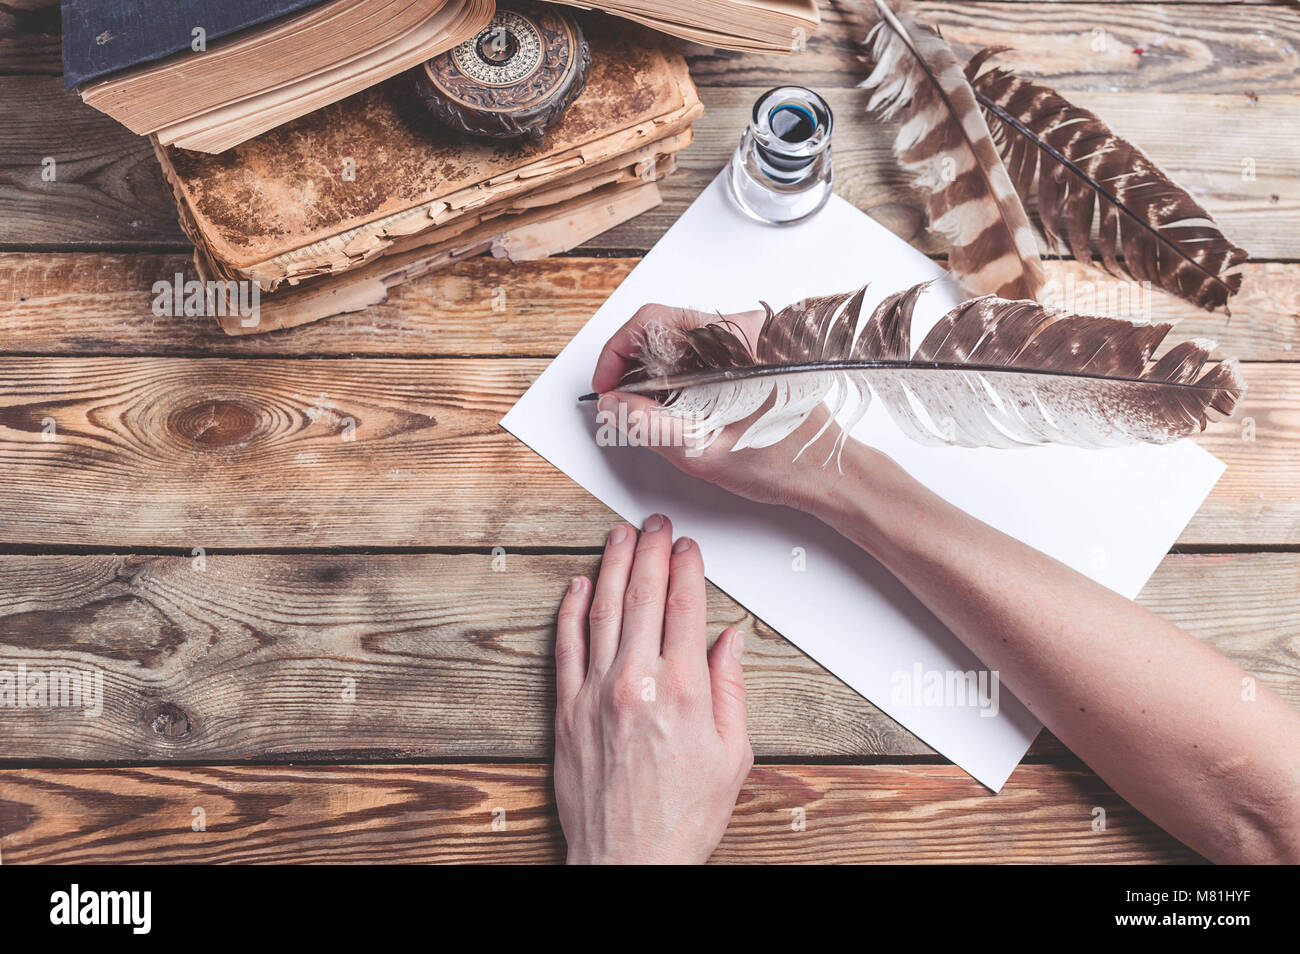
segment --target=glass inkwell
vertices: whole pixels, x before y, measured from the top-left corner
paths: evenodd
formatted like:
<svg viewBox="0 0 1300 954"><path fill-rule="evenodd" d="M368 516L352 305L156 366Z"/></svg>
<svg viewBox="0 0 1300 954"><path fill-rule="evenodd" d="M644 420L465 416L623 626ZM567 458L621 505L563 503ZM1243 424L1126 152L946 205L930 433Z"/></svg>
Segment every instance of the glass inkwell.
<svg viewBox="0 0 1300 954"><path fill-rule="evenodd" d="M788 86L772 89L759 98L754 107L752 119L730 164L728 178L730 192L740 209L750 217L768 224L789 225L806 220L822 208L831 195L833 180L831 150L832 110L822 97L807 88Z"/></svg>

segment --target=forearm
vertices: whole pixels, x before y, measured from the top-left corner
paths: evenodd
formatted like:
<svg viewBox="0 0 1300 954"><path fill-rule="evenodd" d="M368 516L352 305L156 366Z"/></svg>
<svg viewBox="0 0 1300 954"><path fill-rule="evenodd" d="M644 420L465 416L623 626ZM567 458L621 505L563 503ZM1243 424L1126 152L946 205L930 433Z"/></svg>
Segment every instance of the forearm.
<svg viewBox="0 0 1300 954"><path fill-rule="evenodd" d="M1252 698L1243 691L1244 671L1182 630L1054 560L970 517L921 486L888 458L852 442L845 450L844 473L822 487L808 509L878 559L947 625L1053 733L1133 805L1186 843L1216 861L1300 860L1300 715L1272 692L1260 686Z"/></svg>

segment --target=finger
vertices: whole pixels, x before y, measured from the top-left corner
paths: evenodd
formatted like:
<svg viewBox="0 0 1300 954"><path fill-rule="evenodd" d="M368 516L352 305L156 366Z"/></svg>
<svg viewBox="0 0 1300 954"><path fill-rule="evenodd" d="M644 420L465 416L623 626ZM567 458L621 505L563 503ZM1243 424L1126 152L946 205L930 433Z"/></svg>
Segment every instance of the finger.
<svg viewBox="0 0 1300 954"><path fill-rule="evenodd" d="M584 577L574 577L561 603L557 617L555 651L557 699L560 704L567 704L576 696L584 681L587 665L587 616L591 598L592 588L589 580Z"/></svg>
<svg viewBox="0 0 1300 954"><path fill-rule="evenodd" d="M601 426L612 425L617 429L625 446L650 447L680 468L690 460L701 456L701 441L687 435L685 420L665 412L654 400L647 396L614 391L603 394L598 403L598 422Z"/></svg>
<svg viewBox="0 0 1300 954"><path fill-rule="evenodd" d="M755 310L726 316L657 304L648 304L639 309L627 323L607 341L598 359L592 382L592 390L601 393L613 390L635 364L640 351L645 327L651 324L690 329L725 319L732 324L753 348L766 316L764 310Z"/></svg>
<svg viewBox="0 0 1300 954"><path fill-rule="evenodd" d="M615 527L609 535L589 613L590 636L588 654L588 676L598 677L608 670L617 652L623 616L623 600L634 556L637 533L630 527L624 524Z"/></svg>
<svg viewBox="0 0 1300 954"><path fill-rule="evenodd" d="M662 652L665 659L703 663L706 656L707 599L702 554L697 544L684 536L674 544L669 566L669 581L665 612L663 645Z"/></svg>
<svg viewBox="0 0 1300 954"><path fill-rule="evenodd" d="M704 324L711 320L709 316L698 312L656 304L648 304L639 309L627 323L607 341L598 358L592 381L592 390L601 393L613 390L634 364L641 348L643 328L651 324L689 328Z"/></svg>
<svg viewBox="0 0 1300 954"><path fill-rule="evenodd" d="M719 736L730 746L741 746L747 744L746 711L746 693L743 675L742 660L744 645L744 635L742 631L733 627L725 630L709 653L709 666L714 718Z"/></svg>
<svg viewBox="0 0 1300 954"><path fill-rule="evenodd" d="M669 574L669 560L672 542L672 525L664 515L654 514L646 520L636 548L636 552L623 602L623 623L619 649L620 661L634 665L647 663L659 656L664 628L664 616Z"/></svg>

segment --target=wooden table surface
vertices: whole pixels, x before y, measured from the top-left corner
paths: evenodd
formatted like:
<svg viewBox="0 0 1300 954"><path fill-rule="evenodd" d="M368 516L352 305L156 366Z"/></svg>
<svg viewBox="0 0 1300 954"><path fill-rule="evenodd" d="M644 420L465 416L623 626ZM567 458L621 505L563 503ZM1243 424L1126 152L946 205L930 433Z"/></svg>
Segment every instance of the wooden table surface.
<svg viewBox="0 0 1300 954"><path fill-rule="evenodd" d="M226 339L209 319L153 318L151 284L188 268L188 249L148 144L64 92L60 78L59 15L51 0L11 0L0 6L0 670L97 667L104 672L104 712L97 719L64 709L0 709L0 858L4 861L558 861L563 848L550 790L553 613L569 576L593 572L613 514L497 426L498 420L727 159L756 95L779 82L819 88L837 110L838 191L929 253L940 251L888 149L892 131L865 119L854 43L862 30L834 8L804 54L792 60L687 50L708 111L659 208L565 257L517 267L480 258L398 289L385 306L268 336ZM1197 438L1229 468L1140 598L1300 704L1300 85L1300 9L1287 3L1002 2L922 2L961 55L986 45L1013 45L1008 60L1098 112L1187 186L1253 258L1230 321L1156 294L1154 317L1181 319L1180 335L1210 335L1243 360L1250 389L1238 418ZM1186 861L1196 856L1141 818L1046 732L995 797L720 593L711 590L711 631L737 623L753 632L745 660L756 765L716 859L723 861ZM1099 274L1067 260L1047 263L1051 277L1095 280ZM56 181L41 180L44 158L55 159Z"/></svg>

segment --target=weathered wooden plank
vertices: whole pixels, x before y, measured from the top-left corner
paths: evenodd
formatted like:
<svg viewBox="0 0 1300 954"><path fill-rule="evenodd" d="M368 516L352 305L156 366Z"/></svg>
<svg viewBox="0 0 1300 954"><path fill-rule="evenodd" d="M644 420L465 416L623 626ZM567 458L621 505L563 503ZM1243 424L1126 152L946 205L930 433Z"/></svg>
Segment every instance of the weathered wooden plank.
<svg viewBox="0 0 1300 954"><path fill-rule="evenodd" d="M5 0L0 6L0 73L62 74L61 42L61 20L58 0Z"/></svg>
<svg viewBox="0 0 1300 954"><path fill-rule="evenodd" d="M264 761L404 758L541 760L551 753L553 612L570 577L596 573L598 556L507 554L406 554L208 555L198 558L112 555L0 556L0 672L42 674L61 669L102 675L102 712L87 717L94 704L0 709L0 758L22 761ZM940 757L740 606L710 587L710 636L734 624L749 632L745 662L751 736L758 756L776 759ZM1294 554L1170 555L1139 600L1222 652L1300 706L1300 645L1293 628L1300 615L1300 555ZM1031 754L1059 760L1060 744L1046 735Z"/></svg>
<svg viewBox="0 0 1300 954"><path fill-rule="evenodd" d="M175 206L147 141L84 104L75 95L64 90L60 78L43 76L0 76L0 212L0 246L18 244L42 247L115 245L136 248L177 248L186 244L177 222Z"/></svg>
<svg viewBox="0 0 1300 954"><path fill-rule="evenodd" d="M16 116L14 122L0 126L0 248L118 246L179 249L185 247L170 200L147 144L63 91L55 77L0 77L0 114ZM1300 244L1300 153L1295 147L1292 120L1300 108L1300 95L1270 95L1251 101L1207 94L1086 93L1077 97L1080 104L1099 111L1121 134L1130 136L1197 196L1226 229L1259 259L1293 259ZM944 246L924 229L920 200L891 154L892 127L861 118L866 98L859 90L831 90L828 96L839 117L835 156L840 194L928 252L941 254ZM702 89L708 113L696 126L696 143L680 155L680 171L663 182L664 205L600 236L587 248L649 249L728 160L761 87ZM42 181L42 160L48 156L56 160L57 181ZM1212 130L1213 134L1188 137L1187 129Z"/></svg>
<svg viewBox="0 0 1300 954"><path fill-rule="evenodd" d="M285 360L142 358L17 358L0 358L0 514L0 543L51 546L83 545L223 548L401 546L591 546L600 543L611 519L608 510L498 426L498 421L546 365L537 359ZM1222 545L1294 544L1300 541L1300 366L1279 363L1245 365L1249 387L1236 420L1215 425L1196 440L1229 464L1227 472L1181 538L1182 543Z"/></svg>
<svg viewBox="0 0 1300 954"><path fill-rule="evenodd" d="M962 60L988 46L1011 46L1003 62L1013 70L1035 76L1060 90L1097 91L1226 93L1235 95L1296 92L1295 75L1300 63L1300 14L1293 6L1243 5L1225 11L1223 3L1095 5L1091 3L1020 4L1001 2L986 3L953 1L920 3L921 14L937 25Z"/></svg>
<svg viewBox="0 0 1300 954"><path fill-rule="evenodd" d="M195 278L186 255L177 253L0 253L0 352L11 354L180 354L226 356L402 355L407 356L555 356L640 261L636 258L567 257L515 264L487 257L471 259L393 289L389 301L366 311L268 335L228 337L209 319L159 317L151 311L153 282ZM1231 321L1219 313L1207 313L1162 292L1140 293L1129 310L1119 281L1099 270L1070 260L1048 260L1048 278L1077 311L1115 313L1148 320L1179 322L1178 337L1209 337L1219 341L1219 353L1257 361L1300 360L1300 264L1247 264L1242 292L1233 300Z"/></svg>
<svg viewBox="0 0 1300 954"><path fill-rule="evenodd" d="M1300 15L1285 6L1248 5L1225 12L1221 3L1118 4L1111 2L931 2L914 3L923 18L939 27L961 58L987 46L1008 46L1016 50L1004 59L1009 66L1063 90L1227 93L1293 92L1300 36ZM806 51L786 63L774 63L771 58L686 47L695 81L702 86L770 85L774 71L792 77L789 81L818 88L854 86L864 74L858 51L868 17L854 10L872 6L868 0L852 0L846 3L821 3L823 26L810 38Z"/></svg>
<svg viewBox="0 0 1300 954"><path fill-rule="evenodd" d="M392 289L387 303L363 311L271 334L230 337L222 332L214 319L154 316L152 287L156 281L172 281L179 271L185 280L196 279L188 255L172 253L0 253L0 352L73 354L124 353L239 355L324 355L555 356L636 265L636 258L560 258L515 264L489 257L470 259Z"/></svg>
<svg viewBox="0 0 1300 954"><path fill-rule="evenodd" d="M175 768L12 770L0 772L0 847L6 863L171 863L558 862L564 855L547 766L474 764L426 766L179 767ZM1198 856L1146 821L1089 772L1075 767L1022 765L996 797L955 768L923 766L758 766L751 772L715 859L715 863L1071 863L1194 862ZM1094 831L1094 817L1105 819L1105 829Z"/></svg>
<svg viewBox="0 0 1300 954"><path fill-rule="evenodd" d="M1118 4L1110 1L1059 3L1025 0L1014 4L1002 2L921 2L916 5L922 16L940 27L961 57L985 46L1011 45L1017 52L1007 61L1063 89L1221 92L1237 93L1293 90L1300 36L1300 17L1284 3L1272 5L1248 4L1225 15L1221 3ZM697 83L703 86L771 85L777 73L799 84L825 88L854 85L862 76L857 44L865 31L861 0L844 4L822 3L823 24L799 56L789 59L712 50L684 42L679 47L687 54ZM61 73L58 5L54 0L12 0L0 7L0 73Z"/></svg>

